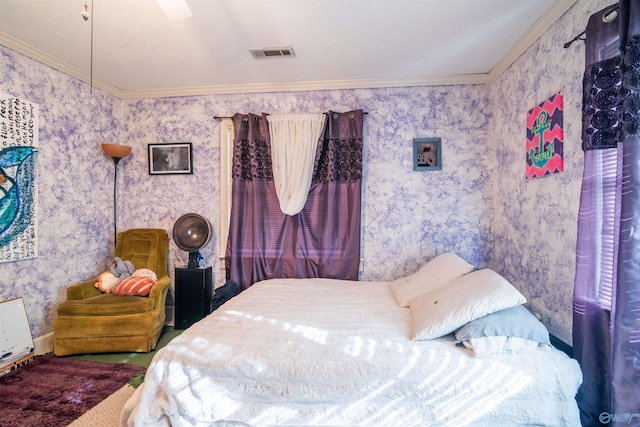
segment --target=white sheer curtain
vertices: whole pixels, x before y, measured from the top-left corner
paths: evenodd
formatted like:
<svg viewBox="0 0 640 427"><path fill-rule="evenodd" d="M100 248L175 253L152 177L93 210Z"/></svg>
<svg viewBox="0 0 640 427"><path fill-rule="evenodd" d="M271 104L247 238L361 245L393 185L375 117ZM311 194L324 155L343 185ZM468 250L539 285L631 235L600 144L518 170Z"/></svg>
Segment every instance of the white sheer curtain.
<svg viewBox="0 0 640 427"><path fill-rule="evenodd" d="M322 133L325 117L323 113L318 114L274 114L267 116L271 146L272 163L274 182L281 210L284 214L292 216L298 214L304 207L311 184L317 145Z"/></svg>

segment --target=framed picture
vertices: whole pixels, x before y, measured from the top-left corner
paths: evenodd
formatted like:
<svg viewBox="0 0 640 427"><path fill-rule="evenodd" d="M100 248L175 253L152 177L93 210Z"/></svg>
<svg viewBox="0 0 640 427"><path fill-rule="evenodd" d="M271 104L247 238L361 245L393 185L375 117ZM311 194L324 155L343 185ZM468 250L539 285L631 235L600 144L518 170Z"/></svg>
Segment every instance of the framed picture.
<svg viewBox="0 0 640 427"><path fill-rule="evenodd" d="M414 171L427 171L442 170L441 142L441 138L414 138L413 143Z"/></svg>
<svg viewBox="0 0 640 427"><path fill-rule="evenodd" d="M149 175L180 174L193 174L192 147L192 143L170 143L168 144L148 144L148 153Z"/></svg>

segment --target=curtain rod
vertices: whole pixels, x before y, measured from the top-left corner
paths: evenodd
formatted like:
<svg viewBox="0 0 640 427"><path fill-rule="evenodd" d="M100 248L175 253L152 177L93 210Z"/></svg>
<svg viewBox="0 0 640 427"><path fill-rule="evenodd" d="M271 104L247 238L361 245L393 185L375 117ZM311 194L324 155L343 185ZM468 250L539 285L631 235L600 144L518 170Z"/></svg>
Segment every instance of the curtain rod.
<svg viewBox="0 0 640 427"><path fill-rule="evenodd" d="M603 13L602 17L602 21L607 24L609 24L616 20L619 15L619 6L614 6L608 10ZM580 38L586 34L586 30L585 30L569 41L564 44L564 48L569 48L574 42L578 40L585 41L587 38Z"/></svg>
<svg viewBox="0 0 640 427"><path fill-rule="evenodd" d="M217 116L213 116L212 118L216 120L228 119L232 119L234 117ZM367 115L368 115L368 112L365 112L362 114ZM329 113L323 113L322 114L326 115Z"/></svg>
<svg viewBox="0 0 640 427"><path fill-rule="evenodd" d="M565 49L570 47L574 42L578 40L582 40L582 41L586 40L585 38L581 38L586 32L586 30L579 34L571 40L565 43L564 46Z"/></svg>

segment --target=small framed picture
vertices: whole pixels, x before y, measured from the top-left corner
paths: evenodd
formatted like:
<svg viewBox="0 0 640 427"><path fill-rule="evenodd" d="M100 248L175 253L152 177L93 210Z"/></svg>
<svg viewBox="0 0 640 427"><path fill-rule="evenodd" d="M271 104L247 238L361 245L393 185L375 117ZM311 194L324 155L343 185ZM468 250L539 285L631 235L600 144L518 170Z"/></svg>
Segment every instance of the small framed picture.
<svg viewBox="0 0 640 427"><path fill-rule="evenodd" d="M442 169L441 142L441 138L414 138L413 143L414 171L433 171Z"/></svg>
<svg viewBox="0 0 640 427"><path fill-rule="evenodd" d="M155 175L178 174L193 174L192 147L192 143L166 143L164 144L148 144L148 153L149 175Z"/></svg>

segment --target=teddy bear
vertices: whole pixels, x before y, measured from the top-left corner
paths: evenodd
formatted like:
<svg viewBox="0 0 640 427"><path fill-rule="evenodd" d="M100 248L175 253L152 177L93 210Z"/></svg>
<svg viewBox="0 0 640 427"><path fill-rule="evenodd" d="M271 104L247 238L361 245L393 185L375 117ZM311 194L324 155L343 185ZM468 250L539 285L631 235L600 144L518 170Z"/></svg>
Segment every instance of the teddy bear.
<svg viewBox="0 0 640 427"><path fill-rule="evenodd" d="M131 276L135 269L132 263L128 260L124 261L118 257L114 257L115 264L111 266L111 271L114 276L118 278L118 282L123 280L126 278Z"/></svg>
<svg viewBox="0 0 640 427"><path fill-rule="evenodd" d="M102 292L106 293L110 293L112 289L116 286L119 281L119 278L113 275L112 271L107 271L100 274L96 283L95 282L95 287L99 289Z"/></svg>

